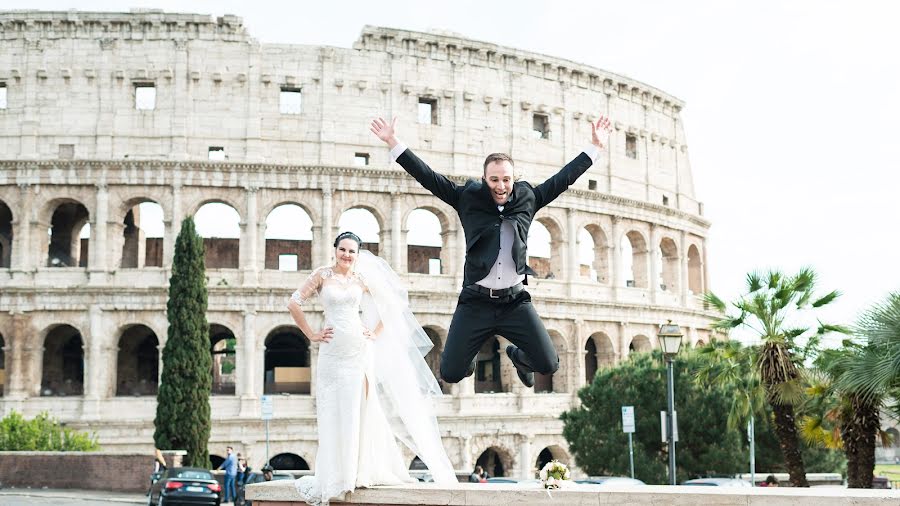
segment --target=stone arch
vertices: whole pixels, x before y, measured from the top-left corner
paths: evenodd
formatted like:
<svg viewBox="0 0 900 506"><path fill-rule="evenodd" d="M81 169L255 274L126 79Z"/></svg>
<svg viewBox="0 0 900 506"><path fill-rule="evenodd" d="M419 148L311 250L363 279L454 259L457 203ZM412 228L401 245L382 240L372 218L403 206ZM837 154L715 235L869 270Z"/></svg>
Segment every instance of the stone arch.
<svg viewBox="0 0 900 506"><path fill-rule="evenodd" d="M616 356L615 347L611 338L603 332L596 332L589 337L589 339L594 341L596 352L597 367L608 367L614 365L616 360Z"/></svg>
<svg viewBox="0 0 900 506"><path fill-rule="evenodd" d="M9 268L11 265L11 261L13 234L12 224L13 216L11 210L6 203L0 200L0 268Z"/></svg>
<svg viewBox="0 0 900 506"><path fill-rule="evenodd" d="M407 272L424 274L437 275L448 273L449 247L450 233L449 235L448 221L441 211L431 207L426 206L416 208L410 211L405 218L407 234Z"/></svg>
<svg viewBox="0 0 900 506"><path fill-rule="evenodd" d="M624 234L621 238L623 279L626 287L648 288L648 253L647 242L642 233L636 230L631 230Z"/></svg>
<svg viewBox="0 0 900 506"><path fill-rule="evenodd" d="M514 462L512 456L512 452L498 445L492 445L481 452L475 463L476 466L480 466L488 473L490 477L502 477L506 476L513 471Z"/></svg>
<svg viewBox="0 0 900 506"><path fill-rule="evenodd" d="M694 346L698 348L704 346L705 344L704 340L703 339L699 339Z"/></svg>
<svg viewBox="0 0 900 506"><path fill-rule="evenodd" d="M308 339L299 328L292 326L279 326L271 331L264 341L264 393L269 394L283 393L302 394L308 395L311 391L311 365L310 344Z"/></svg>
<svg viewBox="0 0 900 506"><path fill-rule="evenodd" d="M226 201L218 199L211 199L199 206L193 215L197 232L203 239L205 251L205 269L234 269L239 268L239 263L241 228L241 216L236 207Z"/></svg>
<svg viewBox="0 0 900 506"><path fill-rule="evenodd" d="M659 247L659 268L660 278L658 281L660 290L677 293L679 289L678 283L679 261L678 249L674 240L669 237L663 237L660 242Z"/></svg>
<svg viewBox="0 0 900 506"><path fill-rule="evenodd" d="M288 198L278 198L268 201L261 210L260 216L264 216L268 217L274 209L287 205L292 205L300 207L302 211L306 214L314 225L321 220L321 213L314 207L302 201L298 200L294 197ZM313 194L306 194L311 197ZM265 221L262 222L264 225Z"/></svg>
<svg viewBox="0 0 900 506"><path fill-rule="evenodd" d="M308 270L312 269L312 260L313 224L312 217L304 206L294 203L282 203L272 208L266 215L263 235L265 243L265 269L287 271Z"/></svg>
<svg viewBox="0 0 900 506"><path fill-rule="evenodd" d="M699 250L695 244L691 244L688 249L687 255L688 257L688 286L690 291L694 294L702 294L703 292L702 269L703 265Z"/></svg>
<svg viewBox="0 0 900 506"><path fill-rule="evenodd" d="M599 368L598 366L597 347L596 341L593 336L586 339L584 350L585 372L585 381L589 386L593 381Z"/></svg>
<svg viewBox="0 0 900 506"><path fill-rule="evenodd" d="M429 351L424 358L439 384L443 393L450 393L450 384L445 383L440 376L440 359L443 348L443 338L446 337L446 331L438 327L432 326L424 326L423 330L432 342L433 346Z"/></svg>
<svg viewBox="0 0 900 506"><path fill-rule="evenodd" d="M224 462L225 458L215 454L210 454L209 456L212 469L216 469Z"/></svg>
<svg viewBox="0 0 900 506"><path fill-rule="evenodd" d="M633 337L629 346L629 353L644 353L652 351L653 348L652 343L648 337L640 334Z"/></svg>
<svg viewBox="0 0 900 506"><path fill-rule="evenodd" d="M476 356L475 385L475 393L495 393L504 392L504 386L501 375L501 356L500 345L498 336L493 336L485 341Z"/></svg>
<svg viewBox="0 0 900 506"><path fill-rule="evenodd" d="M57 199L49 204L51 211L49 222L49 242L47 252L47 267L87 267L90 239L89 212L86 206L78 201L67 199ZM84 230L88 230L88 238L81 238Z"/></svg>
<svg viewBox="0 0 900 506"><path fill-rule="evenodd" d="M570 457L567 451L558 445L551 445L542 449L538 454L535 464L535 472L539 472L546 464L554 460L556 460L568 466L570 461Z"/></svg>
<svg viewBox="0 0 900 506"><path fill-rule="evenodd" d="M116 396L143 396L156 395L158 390L159 372L159 341L155 332L150 328L141 324L133 324L124 328L119 336L116 366Z"/></svg>
<svg viewBox="0 0 900 506"><path fill-rule="evenodd" d="M589 224L579 229L578 236L579 276L590 279L602 284L610 284L610 249L607 235L599 224Z"/></svg>
<svg viewBox="0 0 900 506"><path fill-rule="evenodd" d="M885 431L890 438L890 447L896 448L900 447L900 431L895 427L890 427Z"/></svg>
<svg viewBox="0 0 900 506"><path fill-rule="evenodd" d="M563 393L567 391L567 384L566 380L569 365L567 361L568 354L566 341L563 335L557 331L548 329L548 333L554 346L558 353L560 361L559 368L555 374L551 375L546 375L535 372L534 393Z"/></svg>
<svg viewBox="0 0 900 506"><path fill-rule="evenodd" d="M528 264L536 273L538 278L553 278L562 277L564 266L564 255L562 227L554 219L544 216L533 221L528 233Z"/></svg>
<svg viewBox="0 0 900 506"><path fill-rule="evenodd" d="M113 242L115 249L121 253L120 262L120 268L162 267L164 242L165 238L165 209L156 201L143 197L138 197L129 200L121 207L125 208L122 214L124 218L121 224L122 230L120 234L114 234L116 238Z"/></svg>
<svg viewBox="0 0 900 506"><path fill-rule="evenodd" d="M378 256L388 255L388 251L382 251L381 245L385 243L385 219L375 208L364 205L353 205L342 211L338 220L338 233L349 230L359 235L363 242L361 249L365 249Z"/></svg>
<svg viewBox="0 0 900 506"><path fill-rule="evenodd" d="M84 340L80 331L76 328L67 324L57 324L49 328L45 335L42 362L41 385L41 396L79 396L84 394Z"/></svg>
<svg viewBox="0 0 900 506"><path fill-rule="evenodd" d="M304 458L294 453L280 453L270 458L269 463L275 470L310 470L309 464L307 462Z"/></svg>
<svg viewBox="0 0 900 506"><path fill-rule="evenodd" d="M413 471L424 471L428 470L426 464L416 455L410 462L409 467L408 465L408 470Z"/></svg>
<svg viewBox="0 0 900 506"><path fill-rule="evenodd" d="M212 356L212 384L211 395L235 395L237 372L236 347L236 336L227 326L220 324L209 324L210 352Z"/></svg>

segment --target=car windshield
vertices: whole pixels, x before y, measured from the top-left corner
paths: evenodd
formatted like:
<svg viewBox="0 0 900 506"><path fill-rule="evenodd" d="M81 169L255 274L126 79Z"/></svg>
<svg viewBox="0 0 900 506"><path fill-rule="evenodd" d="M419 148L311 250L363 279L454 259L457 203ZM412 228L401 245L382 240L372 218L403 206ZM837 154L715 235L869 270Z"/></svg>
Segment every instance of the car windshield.
<svg viewBox="0 0 900 506"><path fill-rule="evenodd" d="M189 479L196 479L211 480L213 479L212 475L208 471L196 470L176 470L170 477L174 478Z"/></svg>

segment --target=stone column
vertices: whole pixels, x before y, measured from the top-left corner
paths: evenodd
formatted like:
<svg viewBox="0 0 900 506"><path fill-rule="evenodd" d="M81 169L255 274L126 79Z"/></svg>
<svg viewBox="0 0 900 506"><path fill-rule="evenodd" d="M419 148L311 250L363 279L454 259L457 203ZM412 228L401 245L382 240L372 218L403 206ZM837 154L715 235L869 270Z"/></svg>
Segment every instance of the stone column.
<svg viewBox="0 0 900 506"><path fill-rule="evenodd" d="M182 208L182 184L176 180L171 187L172 199L172 204L171 213L168 217L168 220L164 220L165 228L165 234L163 242L163 267L170 270L173 262L176 239L180 231L181 222L184 218Z"/></svg>
<svg viewBox="0 0 900 506"><path fill-rule="evenodd" d="M530 479L534 477L534 472L535 464L532 460L532 452L533 436L525 434L518 435L519 448L518 457L519 465L518 474L521 479Z"/></svg>
<svg viewBox="0 0 900 506"><path fill-rule="evenodd" d="M402 227L402 194L394 191L391 195L391 228L390 232L391 250L390 254L391 263L396 272L401 273L407 272L404 260L406 256L404 254L405 246Z"/></svg>
<svg viewBox="0 0 900 506"><path fill-rule="evenodd" d="M254 383L259 371L255 370L257 362L256 357L257 342L256 329L256 310L246 310L242 313L244 318L243 325L243 334L241 350L243 355L238 361L241 369L241 379L237 393L240 398L253 397L255 392Z"/></svg>
<svg viewBox="0 0 900 506"><path fill-rule="evenodd" d="M616 363L617 364L628 356L630 341L628 334L629 334L627 322L619 322L618 353L615 354L617 358Z"/></svg>
<svg viewBox="0 0 900 506"><path fill-rule="evenodd" d="M688 262L687 247L688 249L687 235L685 231L680 231L679 260L678 280L681 300L681 306L690 306L691 301L689 299L689 276L688 271L689 267Z"/></svg>
<svg viewBox="0 0 900 506"><path fill-rule="evenodd" d="M26 358L30 352L27 346L30 337L37 337L32 335L33 330L30 325L30 318L20 311L16 311L11 313L12 321L12 333L7 339L4 352L7 358L6 369L7 377L4 394L6 400L26 398L34 393L28 391L26 385L36 383L38 390L40 387L40 378L35 382L33 378L25 378L31 372L27 368Z"/></svg>
<svg viewBox="0 0 900 506"><path fill-rule="evenodd" d="M648 282L650 293L650 302L656 305L659 291L660 262L661 260L659 244L659 231L658 227L655 223L651 223L649 237L649 252L648 256L650 261L650 273Z"/></svg>
<svg viewBox="0 0 900 506"><path fill-rule="evenodd" d="M241 239L240 256L243 261L243 282L244 286L257 286L259 273L258 256L258 216L257 201L258 187L249 185L246 189L246 219Z"/></svg>
<svg viewBox="0 0 900 506"><path fill-rule="evenodd" d="M623 284L622 274L621 270L623 264L621 246L621 219L616 216L611 216L612 230L612 238L611 242L612 256L611 274L612 284L612 297L613 301L617 301L620 290Z"/></svg>
<svg viewBox="0 0 900 506"><path fill-rule="evenodd" d="M586 340L585 331L585 325L583 319L575 319L572 325L573 336L570 340L574 347L573 359L575 364L573 368L575 376L571 384L574 387L568 391L573 394L573 398L578 398L577 391L586 381L585 352L585 348L583 344Z"/></svg>
<svg viewBox="0 0 900 506"><path fill-rule="evenodd" d="M103 381L108 377L108 371L104 370L102 355L102 341L104 337L102 316L102 309L95 304L90 306L89 311L89 328L90 338L88 350L86 350L85 371L86 375L84 392L87 399L99 399L101 394L101 386L107 381Z"/></svg>
<svg viewBox="0 0 900 506"><path fill-rule="evenodd" d="M322 188L322 213L321 236L319 242L320 247L319 252L319 262L315 267L328 264L331 259L333 247L333 230L334 226L333 207L333 192L329 185Z"/></svg>
<svg viewBox="0 0 900 506"><path fill-rule="evenodd" d="M14 214L14 220L12 224L14 230L10 263L13 270L24 271L32 270L45 261L47 252L34 251L31 239L32 222L35 212L33 205L33 193L29 184L19 183L19 211Z"/></svg>
<svg viewBox="0 0 900 506"><path fill-rule="evenodd" d="M577 291L573 283L580 278L580 262L578 256L579 245L578 240L578 231L576 228L576 211L568 207L566 213L568 234L567 249L567 268L565 274L565 279L568 285L570 298L575 296Z"/></svg>
<svg viewBox="0 0 900 506"><path fill-rule="evenodd" d="M92 283L103 282L103 279L95 279L94 275L103 273L108 270L107 261L107 252L108 246L107 229L109 197L107 185L104 183L97 185L95 214L93 221L89 244L89 268Z"/></svg>

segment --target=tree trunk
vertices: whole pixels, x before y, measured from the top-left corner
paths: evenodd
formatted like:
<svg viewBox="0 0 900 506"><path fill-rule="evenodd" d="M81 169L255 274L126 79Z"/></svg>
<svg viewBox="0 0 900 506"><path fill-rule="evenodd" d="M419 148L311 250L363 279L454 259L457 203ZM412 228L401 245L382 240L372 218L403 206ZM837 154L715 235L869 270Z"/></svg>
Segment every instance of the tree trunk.
<svg viewBox="0 0 900 506"><path fill-rule="evenodd" d="M770 402L774 415L774 427L790 478L793 487L809 487L806 477L805 467L799 445L799 441L793 407L794 406Z"/></svg>
<svg viewBox="0 0 900 506"><path fill-rule="evenodd" d="M850 409L841 435L844 441L845 453L848 458L848 488L872 488L875 460L875 448L878 431L880 427L879 412L876 403L869 402L853 394L850 398ZM851 461L851 451L853 457Z"/></svg>

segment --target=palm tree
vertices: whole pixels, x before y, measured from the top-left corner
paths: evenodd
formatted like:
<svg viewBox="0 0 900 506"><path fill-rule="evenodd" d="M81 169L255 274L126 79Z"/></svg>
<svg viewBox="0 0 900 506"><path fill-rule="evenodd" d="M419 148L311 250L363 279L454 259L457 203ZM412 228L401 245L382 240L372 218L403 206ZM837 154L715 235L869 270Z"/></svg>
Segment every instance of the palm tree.
<svg viewBox="0 0 900 506"><path fill-rule="evenodd" d="M885 399L884 395L864 396L857 390L848 390L844 385L844 377L850 369L856 367L860 360L864 360L868 350L863 346L846 340L842 349L824 350L815 361L816 368L807 375L811 379L808 389L807 413L800 422L805 440L832 448L842 448L847 459L847 478L849 488L871 488L875 462L875 448L877 436L881 435L879 414Z"/></svg>
<svg viewBox="0 0 900 506"><path fill-rule="evenodd" d="M711 325L715 329L726 331L742 327L750 329L757 334L761 344L751 348L756 352L752 364L765 391L765 397L773 412L774 431L779 442L792 485L796 487L808 487L803 459L800 450L797 424L794 407L802 398L800 378L803 363L818 346L822 336L831 331L848 332L841 326L824 324L820 320L816 327L804 326L788 327L804 312L825 306L837 298L840 292L834 291L815 299L816 274L811 268L803 268L795 276L787 276L774 269L764 274L754 272L747 275L747 292L730 305L739 312L734 315L727 315L727 304L713 293L706 294L705 300L724 315Z"/></svg>

